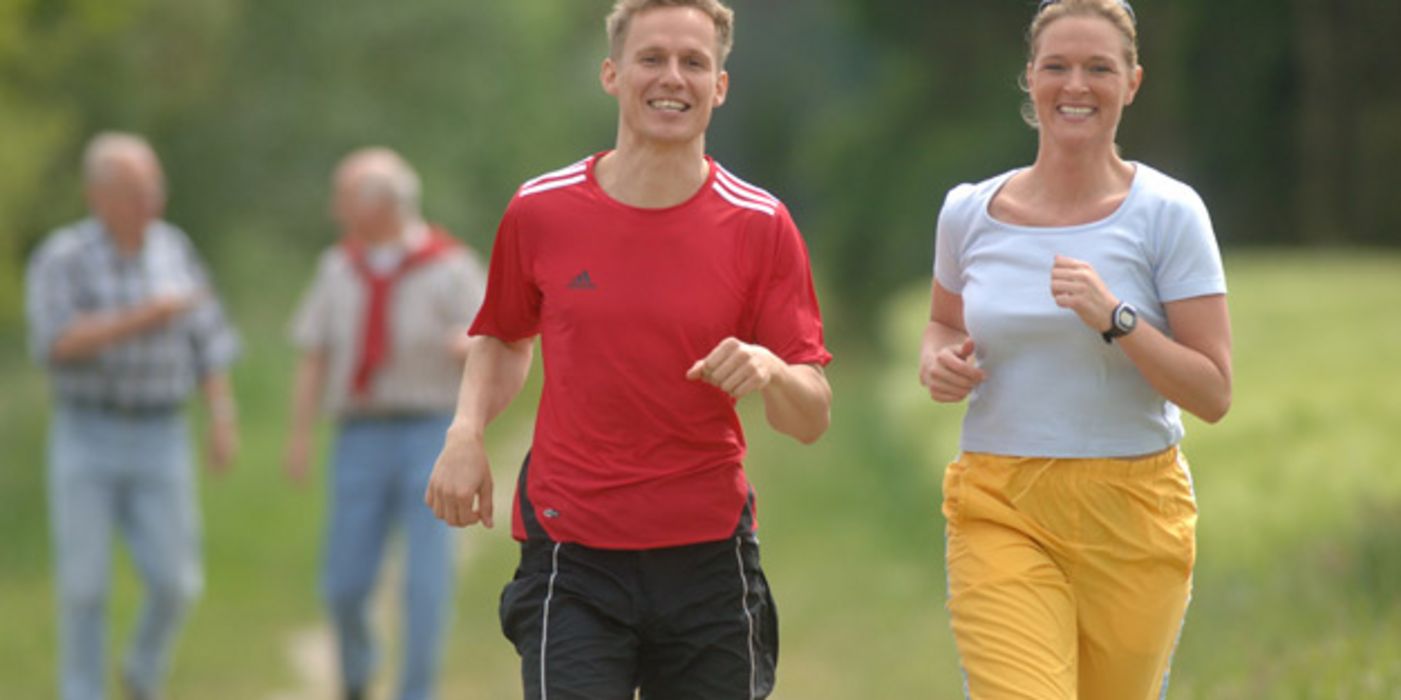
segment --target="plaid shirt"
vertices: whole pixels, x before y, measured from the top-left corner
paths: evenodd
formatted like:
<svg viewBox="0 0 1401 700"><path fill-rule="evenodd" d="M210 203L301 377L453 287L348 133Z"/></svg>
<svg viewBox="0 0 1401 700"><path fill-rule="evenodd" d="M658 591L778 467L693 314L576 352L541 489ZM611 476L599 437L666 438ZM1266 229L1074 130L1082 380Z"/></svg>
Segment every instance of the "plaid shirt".
<svg viewBox="0 0 1401 700"><path fill-rule="evenodd" d="M181 230L161 220L149 225L141 251L133 255L121 255L99 221L90 218L54 232L34 254L27 269L26 298L30 350L36 362L48 369L57 399L72 403L130 410L173 408L182 403L200 380L227 367L239 352L239 339L214 296L204 267L189 239ZM202 288L209 293L204 301L162 327L127 337L102 349L94 357L61 362L51 359L53 344L80 315L118 311L141 305L156 295L185 293Z"/></svg>

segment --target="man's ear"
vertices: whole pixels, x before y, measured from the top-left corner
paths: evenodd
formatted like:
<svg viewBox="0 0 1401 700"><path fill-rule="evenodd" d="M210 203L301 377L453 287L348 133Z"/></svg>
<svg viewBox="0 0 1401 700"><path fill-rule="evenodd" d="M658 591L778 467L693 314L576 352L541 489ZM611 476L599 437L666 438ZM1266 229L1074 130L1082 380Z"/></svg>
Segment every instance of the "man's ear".
<svg viewBox="0 0 1401 700"><path fill-rule="evenodd" d="M600 69L600 82L605 92L608 94L616 97L618 92L617 85L617 76L618 72L616 64L611 56L605 58L602 62Z"/></svg>

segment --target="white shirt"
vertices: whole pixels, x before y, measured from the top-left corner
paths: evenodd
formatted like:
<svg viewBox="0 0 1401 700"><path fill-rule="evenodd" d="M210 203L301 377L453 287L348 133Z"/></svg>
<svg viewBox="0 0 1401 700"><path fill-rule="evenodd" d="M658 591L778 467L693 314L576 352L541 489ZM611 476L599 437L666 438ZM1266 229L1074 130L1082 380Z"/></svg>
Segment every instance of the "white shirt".
<svg viewBox="0 0 1401 700"><path fill-rule="evenodd" d="M1072 310L1057 307L1050 293L1052 263L1058 254L1091 263L1113 295L1137 308L1140 320L1168 334L1164 303L1226 292L1224 273L1209 216L1201 199L1192 188L1140 163L1134 163L1135 173L1128 195L1117 210L1100 221L1075 226L1037 227L1015 225L995 220L988 211L990 201L1016 170L976 184L962 184L949 191L938 220L934 274L940 286L963 297L965 325L976 346L976 359L987 378L970 396L962 434L962 450L1021 456L1064 457L1113 457L1151 453L1179 443L1185 433L1178 408L1153 389L1116 344L1105 344L1099 333L1085 325Z"/></svg>

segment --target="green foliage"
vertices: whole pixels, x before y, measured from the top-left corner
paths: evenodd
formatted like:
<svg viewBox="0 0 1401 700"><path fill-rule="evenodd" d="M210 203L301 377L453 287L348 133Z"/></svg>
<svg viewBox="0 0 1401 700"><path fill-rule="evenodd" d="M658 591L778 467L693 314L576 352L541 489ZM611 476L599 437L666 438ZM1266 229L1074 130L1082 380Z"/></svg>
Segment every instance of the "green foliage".
<svg viewBox="0 0 1401 700"><path fill-rule="evenodd" d="M230 0L135 0L127 2L35 3L7 6L0 43L0 123L8 146L0 151L0 328L18 323L20 271L27 253L45 232L82 214L76 161L88 136L106 128L147 134L165 163L171 194L168 217L188 230L219 267L251 246L274 246L304 257L333 239L324 215L330 172L339 158L355 147L382 143L401 150L424 176L427 213L479 248L488 248L499 213L517 183L533 174L562 165L611 142L611 107L596 83L597 61L604 51L595 9L573 4L422 2L234 2Z"/></svg>
<svg viewBox="0 0 1401 700"><path fill-rule="evenodd" d="M0 10L0 214L0 326L18 323L22 258L44 232L83 213L75 165L82 143L98 129L122 128L148 134L165 160L171 183L170 215L220 260L250 245L271 245L308 255L334 236L324 216L328 174L339 157L358 145L383 144L402 150L424 175L427 212L480 250L488 247L501 208L519 181L611 144L615 109L595 79L605 48L600 19L608 4L556 0L509 3L227 0L7 0ZM800 3L735 0L738 20L730 100L716 115L709 148L722 162L787 200L839 302L860 310L927 272L935 216L947 188L1032 161L1036 136L1017 118L1030 2L912 3L894 0L810 0ZM1263 2L1219 3L1185 0L1139 7L1147 81L1119 134L1127 156L1156 165L1196 186L1208 201L1223 243L1397 243L1401 212L1391 171L1401 149L1401 82L1388 79L1398 60L1401 5L1394 3Z"/></svg>
<svg viewBox="0 0 1401 700"><path fill-rule="evenodd" d="M189 177L206 179L211 186L200 188L207 202L190 202L186 218L196 229L235 235L249 229L308 250L325 245L330 237L323 215L330 169L348 149L381 143L401 150L425 177L427 212L479 247L487 245L500 211L515 185L531 173L568 162L587 148L579 133L606 123L602 117L590 121L587 111L562 112L558 104L566 103L578 111L592 99L602 116L607 102L580 88L593 78L594 63L578 61L579 55L593 53L571 20L579 11L543 16L528 3L479 5L450 2L389 3L365 2L264 3L251 6L231 43L240 65L227 76L227 93L202 114L179 124L184 136L176 146L191 151L171 155L200 169ZM535 88L521 91L517 79L530 81Z"/></svg>
<svg viewBox="0 0 1401 700"><path fill-rule="evenodd" d="M1401 155L1401 82L1394 80L1394 66L1401 63L1401 4L1389 2L1217 2L1185 0L1171 3L1137 3L1144 88L1126 114L1118 136L1126 157L1150 163L1192 184L1205 196L1223 244L1396 244L1401 241L1401 200L1395 197L1394 164ZM819 263L833 265L842 295L871 302L914 276L915 251L931 251L933 222L943 192L958 181L976 180L1034 159L1034 135L1017 125L1015 81L1025 57L1024 32L1033 15L1035 2L911 3L898 0L846 0L855 29L841 41L859 41L869 71L854 79L838 71L830 74L829 106L797 128L819 130L811 140L826 157L810 154L789 172L800 182L813 178L827 186L812 217ZM844 128L830 129L832 113L847 115Z"/></svg>

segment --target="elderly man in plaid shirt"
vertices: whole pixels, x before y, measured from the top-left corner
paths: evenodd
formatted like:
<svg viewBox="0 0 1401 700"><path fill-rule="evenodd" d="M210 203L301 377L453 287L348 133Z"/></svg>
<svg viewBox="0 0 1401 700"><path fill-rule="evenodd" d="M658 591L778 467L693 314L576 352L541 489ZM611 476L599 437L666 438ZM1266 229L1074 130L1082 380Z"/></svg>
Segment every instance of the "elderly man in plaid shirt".
<svg viewBox="0 0 1401 700"><path fill-rule="evenodd" d="M228 467L237 449L236 415L226 369L238 352L238 339L217 302L204 267L185 233L160 219L166 198L159 160L145 139L130 134L104 133L90 141L83 160L86 195L92 216L52 233L33 256L28 269L26 306L32 355L49 373L53 397L49 452L49 492L60 618L59 686L63 700L103 699L105 624L113 535L121 532L145 587L145 604L121 673L129 698L156 698L167 670L170 648L185 612L202 588L198 513L183 404L197 385L207 401L210 464L216 471Z"/></svg>

